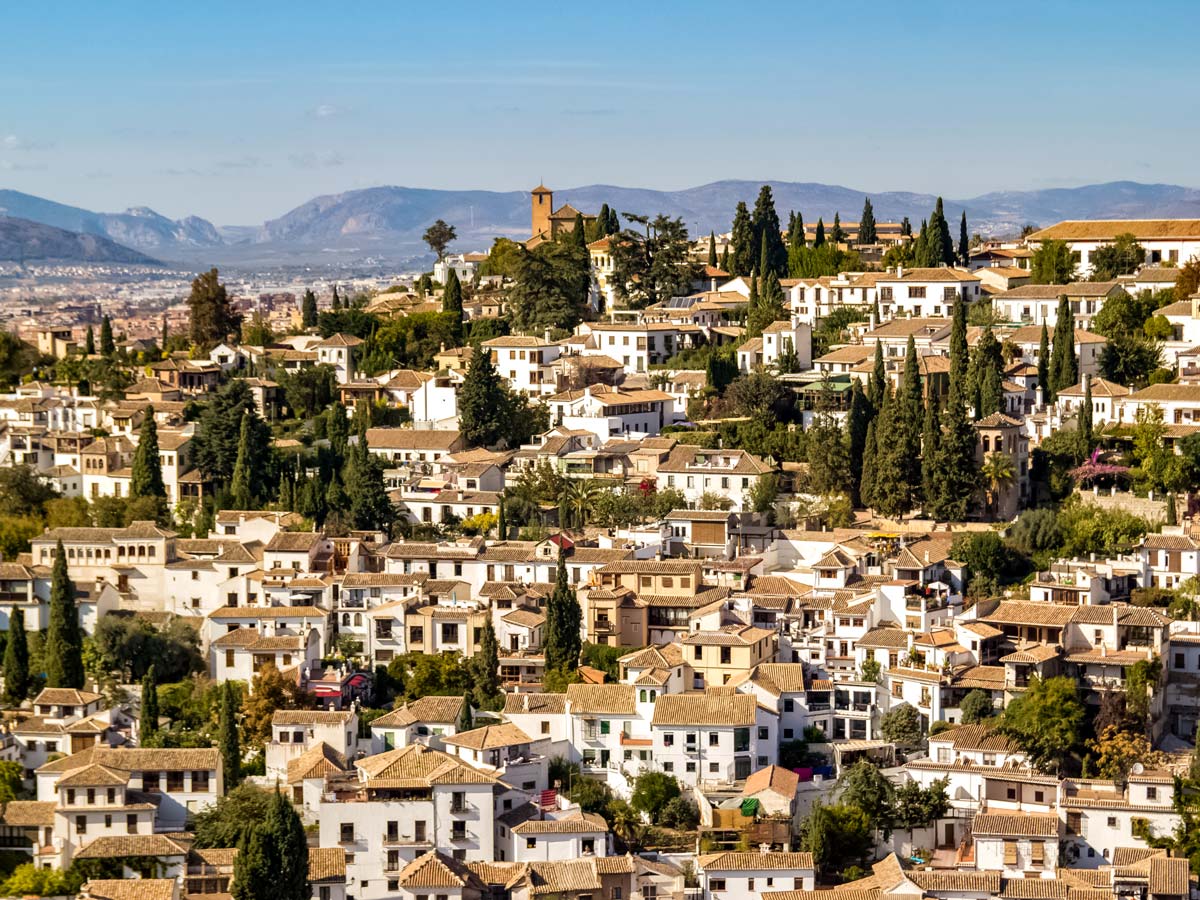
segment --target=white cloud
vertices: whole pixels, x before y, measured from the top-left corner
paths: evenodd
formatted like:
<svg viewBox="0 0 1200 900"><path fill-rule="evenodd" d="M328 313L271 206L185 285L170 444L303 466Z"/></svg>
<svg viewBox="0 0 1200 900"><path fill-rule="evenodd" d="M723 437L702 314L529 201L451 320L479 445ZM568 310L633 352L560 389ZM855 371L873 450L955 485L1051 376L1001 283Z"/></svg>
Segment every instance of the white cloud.
<svg viewBox="0 0 1200 900"><path fill-rule="evenodd" d="M324 153L319 153L308 152L289 155L288 159L292 166L305 169L338 167L344 164L344 158L336 152L331 151Z"/></svg>
<svg viewBox="0 0 1200 900"><path fill-rule="evenodd" d="M310 111L311 115L316 118L328 118L344 114L347 111L343 108L333 104L319 104Z"/></svg>

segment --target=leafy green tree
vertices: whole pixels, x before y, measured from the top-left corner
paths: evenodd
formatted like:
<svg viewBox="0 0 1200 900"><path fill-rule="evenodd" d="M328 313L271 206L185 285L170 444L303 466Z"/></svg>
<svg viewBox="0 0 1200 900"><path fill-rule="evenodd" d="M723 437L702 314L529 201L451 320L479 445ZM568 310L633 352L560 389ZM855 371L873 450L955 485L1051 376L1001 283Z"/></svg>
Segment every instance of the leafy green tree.
<svg viewBox="0 0 1200 900"><path fill-rule="evenodd" d="M219 731L218 744L222 760L224 791L227 796L241 783L241 751L238 727L239 691L232 682L225 682L221 690L219 709Z"/></svg>
<svg viewBox="0 0 1200 900"><path fill-rule="evenodd" d="M891 810L895 788L878 767L868 760L860 759L845 770L838 781L838 798L841 803L857 808L865 814L872 829L888 835L891 825Z"/></svg>
<svg viewBox="0 0 1200 900"><path fill-rule="evenodd" d="M884 739L903 747L912 747L917 746L921 743L923 731L920 713L912 705L905 703L894 707L882 716L880 723L880 732Z"/></svg>
<svg viewBox="0 0 1200 900"><path fill-rule="evenodd" d="M996 711L993 699L987 691L977 688L970 691L963 699L960 705L963 724L977 724L996 715Z"/></svg>
<svg viewBox="0 0 1200 900"><path fill-rule="evenodd" d="M588 305L590 282L588 252L571 243L547 242L532 251L518 250L513 268L514 285L509 294L508 308L514 329L520 332L533 333L549 329L571 330L584 318Z"/></svg>
<svg viewBox="0 0 1200 900"><path fill-rule="evenodd" d="M115 345L111 320L108 315L102 317L100 336L100 351L102 356L106 358L111 358L115 352Z"/></svg>
<svg viewBox="0 0 1200 900"><path fill-rule="evenodd" d="M1031 282L1037 284L1068 284L1075 280L1077 264L1070 246L1065 241L1049 240L1041 243L1032 253L1030 263Z"/></svg>
<svg viewBox="0 0 1200 900"><path fill-rule="evenodd" d="M199 469L213 480L227 484L231 480L241 444L242 421L249 416L249 449L247 457L251 467L250 483L262 490L273 481L270 475L273 464L270 429L256 413L253 396L244 379L234 379L220 389L201 414L193 443L195 447L194 459Z"/></svg>
<svg viewBox="0 0 1200 900"><path fill-rule="evenodd" d="M819 413L814 419L807 432L808 458L809 465L805 490L820 495L835 494L850 489L852 482L852 465L850 451L841 426L833 416L826 413ZM855 424L861 427L861 421Z"/></svg>
<svg viewBox="0 0 1200 900"><path fill-rule="evenodd" d="M1078 428L1089 450L1093 441L1093 421L1094 413L1092 400L1091 379L1087 378L1085 382L1084 398L1079 411Z"/></svg>
<svg viewBox="0 0 1200 900"><path fill-rule="evenodd" d="M1085 710L1077 695L1077 684L1067 676L1042 679L1033 675L1025 692L1011 701L1000 718L998 727L1001 733L1010 738L1029 758L1032 763L1040 768L1057 772L1061 771L1067 759L1082 744Z"/></svg>
<svg viewBox="0 0 1200 900"><path fill-rule="evenodd" d="M201 849L238 847L244 845L251 831L259 827L266 819L272 803L273 793L250 784L244 784L230 790L213 804L203 808L195 814L195 846Z"/></svg>
<svg viewBox="0 0 1200 900"><path fill-rule="evenodd" d="M631 223L644 225L644 233L627 227L614 238L610 251L613 269L612 283L615 297L630 308L641 308L689 293L700 269L692 259L687 229L682 219L659 215L652 220L645 217L626 214Z"/></svg>
<svg viewBox="0 0 1200 900"><path fill-rule="evenodd" d="M130 487L130 495L134 497L150 497L161 498L165 501L166 493L162 472L155 417L153 407L147 407L145 411L137 448L133 460Z"/></svg>
<svg viewBox="0 0 1200 900"><path fill-rule="evenodd" d="M3 698L5 706L11 708L19 706L28 696L33 683L29 667L29 652L23 610L13 609L10 614L10 621L5 648L3 662L4 685Z"/></svg>
<svg viewBox="0 0 1200 900"><path fill-rule="evenodd" d="M191 343L202 350L207 350L239 331L242 317L235 312L224 285L220 282L218 270L212 267L209 272L200 274L193 280L187 303L189 308L189 335Z"/></svg>
<svg viewBox="0 0 1200 900"><path fill-rule="evenodd" d="M867 245L874 244L878 242L876 223L870 198L866 197L860 218L857 243Z"/></svg>
<svg viewBox="0 0 1200 900"><path fill-rule="evenodd" d="M816 867L826 876L840 873L851 866L861 866L869 857L875 845L874 830L866 813L856 806L845 803L829 806L817 803L803 826L801 834L801 848L812 854Z"/></svg>
<svg viewBox="0 0 1200 900"><path fill-rule="evenodd" d="M1162 368L1163 357L1160 344L1144 334L1121 332L1109 337L1101 352L1098 363L1101 377L1114 382L1139 389L1146 386L1154 375Z"/></svg>
<svg viewBox="0 0 1200 900"><path fill-rule="evenodd" d="M68 574L66 554L60 539L56 546L52 570L49 609L49 621L45 643L44 654L47 687L82 689L84 683L83 652L82 634L76 602L75 587Z"/></svg>
<svg viewBox="0 0 1200 900"><path fill-rule="evenodd" d="M652 771L644 771L636 777L630 799L630 803L634 809L644 814L656 821L659 815L669 803L681 795L681 789L675 777L664 772Z"/></svg>
<svg viewBox="0 0 1200 900"><path fill-rule="evenodd" d="M1091 252L1092 279L1096 281L1106 281L1113 280L1120 276L1132 274L1146 262L1146 250L1131 233L1123 233L1115 236L1112 242L1103 244Z"/></svg>
<svg viewBox="0 0 1200 900"><path fill-rule="evenodd" d="M445 257L448 246L455 240L457 236L455 228L439 218L425 230L422 239L436 256L439 262Z"/></svg>
<svg viewBox="0 0 1200 900"><path fill-rule="evenodd" d="M922 787L920 783L915 781L906 781L896 790L892 810L892 819L894 826L908 831L911 845L914 831L919 828L926 828L934 825L949 812L950 805L947 790L948 780L944 778L935 781L927 788Z"/></svg>
<svg viewBox="0 0 1200 900"><path fill-rule="evenodd" d="M275 336L267 320L261 313L256 311L251 316L249 320L243 319L241 323L242 343L247 345L264 347L273 343Z"/></svg>
<svg viewBox="0 0 1200 900"><path fill-rule="evenodd" d="M318 320L318 314L317 299L315 293L310 289L306 289L303 295L301 307L301 317L302 327L307 329L316 327Z"/></svg>
<svg viewBox="0 0 1200 900"><path fill-rule="evenodd" d="M746 203L739 201L736 208L732 226L730 246L730 257L727 271L734 276L749 276L752 272L755 261L754 253L761 245L755 242L755 231Z"/></svg>
<svg viewBox="0 0 1200 900"><path fill-rule="evenodd" d="M746 338L759 337L766 328L776 321L788 318L784 308L785 298L778 278L773 272L769 272L762 282L762 291L751 302L748 309L746 323Z"/></svg>
<svg viewBox="0 0 1200 900"><path fill-rule="evenodd" d="M1049 370L1049 378L1054 394L1077 383L1079 379L1078 361L1075 350L1075 338L1074 317L1068 300L1064 294L1060 299L1056 315L1051 360Z"/></svg>
<svg viewBox="0 0 1200 900"><path fill-rule="evenodd" d="M157 736L159 728L159 709L157 680L155 674L155 668L152 663L144 676L141 683L140 740L143 746L153 746L153 741Z"/></svg>

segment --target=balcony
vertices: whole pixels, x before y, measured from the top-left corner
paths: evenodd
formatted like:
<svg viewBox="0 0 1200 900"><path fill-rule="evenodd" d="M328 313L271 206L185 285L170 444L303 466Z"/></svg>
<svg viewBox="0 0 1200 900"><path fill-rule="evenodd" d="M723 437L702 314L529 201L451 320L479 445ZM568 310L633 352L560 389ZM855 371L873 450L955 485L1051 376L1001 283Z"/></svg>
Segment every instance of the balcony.
<svg viewBox="0 0 1200 900"><path fill-rule="evenodd" d="M426 836L422 835L418 836L406 835L395 832L384 832L381 842L383 846L432 847L433 841ZM358 842L339 841L344 844Z"/></svg>
<svg viewBox="0 0 1200 900"><path fill-rule="evenodd" d="M453 831L450 837L450 841L453 843L462 843L472 841L472 836L468 833L464 831Z"/></svg>

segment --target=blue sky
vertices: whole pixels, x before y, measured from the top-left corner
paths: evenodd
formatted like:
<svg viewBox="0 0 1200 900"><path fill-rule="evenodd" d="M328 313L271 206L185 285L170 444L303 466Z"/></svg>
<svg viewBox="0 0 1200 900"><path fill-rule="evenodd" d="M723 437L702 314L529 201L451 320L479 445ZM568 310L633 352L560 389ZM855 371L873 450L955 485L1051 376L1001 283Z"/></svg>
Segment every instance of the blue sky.
<svg viewBox="0 0 1200 900"><path fill-rule="evenodd" d="M320 194L384 184L442 188L526 189L541 179L558 188L596 183L675 189L726 178L820 181L869 190L929 191L960 198L992 190L1045 188L1119 179L1196 184L1200 64L1191 45L1200 14L1194 3L1018 3L982 7L943 2L835 4L748 2L452 3L264 3L13 3L0 14L0 186L105 211L146 204L170 216L198 214L222 224L256 224Z"/></svg>

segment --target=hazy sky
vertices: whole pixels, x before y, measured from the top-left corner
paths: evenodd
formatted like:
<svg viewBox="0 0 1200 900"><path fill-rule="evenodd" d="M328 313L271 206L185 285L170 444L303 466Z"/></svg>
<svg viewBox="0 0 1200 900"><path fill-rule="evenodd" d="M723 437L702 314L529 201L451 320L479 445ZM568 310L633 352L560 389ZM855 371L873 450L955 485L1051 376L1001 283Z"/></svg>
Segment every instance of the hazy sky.
<svg viewBox="0 0 1200 900"><path fill-rule="evenodd" d="M1200 11L1194 1L1134 5L1104 1L1007 4L742 2L428 3L92 2L8 3L0 14L0 185L106 212L144 204L173 217L195 213L223 224L257 224L320 194L382 184L443 188L527 189L540 179L557 188L595 183L674 189L726 178L820 181L868 190L923 190L961 198L991 190L1041 188L1120 179L1198 184L1200 60L1193 49Z"/></svg>

